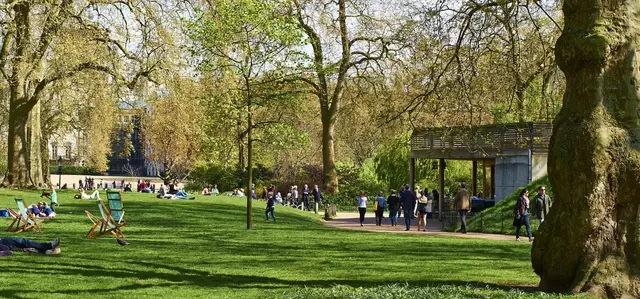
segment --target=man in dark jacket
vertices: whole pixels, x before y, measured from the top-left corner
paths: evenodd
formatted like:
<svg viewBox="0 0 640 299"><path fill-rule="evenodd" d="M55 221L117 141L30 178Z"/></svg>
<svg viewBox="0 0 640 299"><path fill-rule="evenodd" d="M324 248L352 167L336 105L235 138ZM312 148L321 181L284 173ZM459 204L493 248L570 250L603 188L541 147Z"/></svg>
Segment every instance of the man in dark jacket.
<svg viewBox="0 0 640 299"><path fill-rule="evenodd" d="M405 223L406 227L405 231L409 231L413 214L413 209L417 199L416 195L410 189L405 187L405 191L402 192L400 196L403 208Z"/></svg>
<svg viewBox="0 0 640 299"><path fill-rule="evenodd" d="M304 203L304 210L309 211L310 211L309 205L310 191L307 184L305 184L304 187L302 194L302 198Z"/></svg>
<svg viewBox="0 0 640 299"><path fill-rule="evenodd" d="M315 210L316 214L318 211L318 206L322 203L320 203L322 196L320 191L318 185L314 185L314 190L313 188L312 194L314 198Z"/></svg>
<svg viewBox="0 0 640 299"><path fill-rule="evenodd" d="M397 224L397 214L400 208L400 198L396 195L396 191L395 190L391 190L390 195L387 199L387 201L389 208L389 217L391 221L391 226L396 226Z"/></svg>
<svg viewBox="0 0 640 299"><path fill-rule="evenodd" d="M542 224L548 213L552 205L552 200L546 193L546 187L542 185L538 187L538 193L533 199L530 205L532 214L537 218L540 224Z"/></svg>
<svg viewBox="0 0 640 299"><path fill-rule="evenodd" d="M274 209L275 197L274 193L269 193L269 198L268 196L267 204L265 212L266 221L270 220L269 219L269 214L271 214L271 218L272 216L274 222L276 222L276 218L274 214Z"/></svg>

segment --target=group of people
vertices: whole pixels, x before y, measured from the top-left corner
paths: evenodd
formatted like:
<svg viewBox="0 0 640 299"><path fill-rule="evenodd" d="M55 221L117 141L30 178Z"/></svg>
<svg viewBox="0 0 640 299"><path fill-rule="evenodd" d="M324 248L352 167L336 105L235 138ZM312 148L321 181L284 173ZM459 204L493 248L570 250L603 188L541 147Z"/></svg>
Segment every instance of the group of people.
<svg viewBox="0 0 640 299"><path fill-rule="evenodd" d="M262 199L267 201L270 197L274 196L274 202L276 202L283 206L289 206L307 211L311 211L311 204L310 200L313 196L314 204L315 206L322 205L323 196L318 185L314 185L313 189L310 189L306 183L300 192L297 185L292 185L284 198L281 193L273 191L273 195L269 193L276 189L273 185L268 188L265 185L262 192Z"/></svg>
<svg viewBox="0 0 640 299"><path fill-rule="evenodd" d="M396 190L390 190L390 195L385 198L383 192L379 191L375 199L373 207L375 213L376 225L381 227L384 213L388 208L391 226L397 226L397 220L404 211L406 231L410 230L412 220L417 218L418 230L426 231L427 225L427 215L431 210L429 201L438 196L438 192L434 190L430 193L426 190L420 189L420 187L415 187L415 192L411 190L410 185L406 185L401 187L399 194ZM368 198L366 192L362 191L357 199L359 215L360 215L360 225L363 226L368 204Z"/></svg>
<svg viewBox="0 0 640 299"><path fill-rule="evenodd" d="M529 192L526 188L521 190L516 206L513 212L514 216L514 220L513 224L516 228L516 241L521 241L520 236L522 226L524 225L530 242L533 241L533 238L530 225L530 218L532 217L538 220L541 225L547 216L553 204L552 199L546 193L546 186L542 185L538 187L536 196L530 202L529 197Z"/></svg>
<svg viewBox="0 0 640 299"><path fill-rule="evenodd" d="M201 195L208 196L214 196L219 194L219 191L217 187L217 184L214 184L212 187L209 183L209 185L205 186L201 192Z"/></svg>
<svg viewBox="0 0 640 299"><path fill-rule="evenodd" d="M178 182L175 180L171 182L167 181L160 185L158 193L156 197L163 199L190 199L192 200L196 198L193 196L189 196L184 188L184 184Z"/></svg>
<svg viewBox="0 0 640 299"><path fill-rule="evenodd" d="M43 201L41 202L36 203L38 204L33 204L29 205L28 210L35 216L39 218L45 218L50 219L55 218L56 214L52 207L48 205L47 204L47 203Z"/></svg>

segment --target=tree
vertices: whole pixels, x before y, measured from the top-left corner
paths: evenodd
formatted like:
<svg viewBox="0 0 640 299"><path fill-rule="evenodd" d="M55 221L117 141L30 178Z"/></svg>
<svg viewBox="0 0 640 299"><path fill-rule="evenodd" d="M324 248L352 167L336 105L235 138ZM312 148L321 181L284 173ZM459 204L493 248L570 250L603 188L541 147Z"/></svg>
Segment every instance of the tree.
<svg viewBox="0 0 640 299"><path fill-rule="evenodd" d="M162 34L155 34L162 26L159 14L154 12L159 9L159 4L128 1L90 1L81 3L67 0L53 2L7 1L0 5L0 20L2 27L0 34L0 72L9 89L8 154L8 168L4 184L20 187L41 186L43 182L41 147L41 101L46 91L53 83L69 79L80 73L97 72L111 76L113 80L133 90L140 78L147 78L160 64L163 53ZM134 27L143 38L130 38ZM129 19L133 19L137 26L128 26ZM124 67L120 66L122 61L130 62Z"/></svg>
<svg viewBox="0 0 640 299"><path fill-rule="evenodd" d="M309 86L312 93L317 97L320 107L320 115L322 123L322 159L325 187L328 192L336 193L339 191L337 174L335 164L335 150L334 146L335 130L344 91L351 75L363 76L368 72L380 66L376 63L385 58L393 48L390 47L392 36L388 31L397 29L387 23L376 19L368 14L370 3L346 0L329 1L293 0L293 12L296 18L297 24L307 37L307 42L312 50L312 56L306 67L305 71L315 77L304 77L303 81ZM330 44L334 39L339 41L339 49L333 49ZM334 58L331 54L333 50L340 53ZM363 24L360 28L354 28L355 24Z"/></svg>
<svg viewBox="0 0 640 299"><path fill-rule="evenodd" d="M238 135L241 142L246 136L247 152L247 229L251 229L251 208L252 200L251 196L253 173L253 144L258 140L252 130L274 126L281 122L271 109L277 109L278 105L288 101L297 93L296 87L282 84L287 81L287 74L280 71L286 63L291 63L297 54L294 46L299 42L300 37L280 1L237 0L218 1L209 13L200 18L201 23L194 26L193 38L199 45L207 62L201 66L211 71L216 70L234 74L236 79L234 87L239 100L237 107L241 108L239 122L247 121ZM268 113L262 117L257 117L261 107Z"/></svg>
<svg viewBox="0 0 640 299"><path fill-rule="evenodd" d="M540 111L548 110L553 117L553 109L546 109L545 102L553 99L547 90L551 85L561 90L563 86L554 86L556 67L552 57L552 42L559 33L558 26L547 11L556 7L551 1L482 0L453 2L444 0L439 0L434 3L430 2L409 9L409 15L421 25L416 27L417 34L406 42L410 50L398 68L400 74L405 78L407 94L410 98L400 111L392 114L388 119L393 120L408 112L410 118L433 118L432 125L471 125L510 121L526 121L538 116ZM538 96L545 99L534 99L536 90L545 90Z"/></svg>
<svg viewBox="0 0 640 299"><path fill-rule="evenodd" d="M637 194L640 181L640 130L637 111L639 98L637 82L640 78L638 59L640 28L638 1L589 0L567 1L562 5L566 23L555 49L556 61L566 77L566 89L563 107L555 119L548 164L550 180L555 196L554 205L535 238L532 250L532 266L541 279L540 286L547 291L589 292L599 297L620 298L640 298L640 198Z"/></svg>
<svg viewBox="0 0 640 299"><path fill-rule="evenodd" d="M200 95L198 85L189 79L180 77L176 75L168 80L165 91L159 91L157 95L149 100L149 113L143 121L143 131L148 140L150 151L149 158L158 164L156 168L156 175L164 180L183 179L187 176L189 168L194 165L201 153L200 144L202 131L201 122L203 117L200 109L193 109L199 106L198 96Z"/></svg>

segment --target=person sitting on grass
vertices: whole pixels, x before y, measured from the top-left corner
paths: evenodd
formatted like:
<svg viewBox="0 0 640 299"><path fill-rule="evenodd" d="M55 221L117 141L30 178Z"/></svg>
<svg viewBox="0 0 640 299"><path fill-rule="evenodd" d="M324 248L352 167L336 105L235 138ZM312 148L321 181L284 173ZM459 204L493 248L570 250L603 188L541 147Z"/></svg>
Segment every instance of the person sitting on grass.
<svg viewBox="0 0 640 299"><path fill-rule="evenodd" d="M275 194L274 196L272 192L270 192L268 197L267 204L266 208L265 213L266 220L264 221L269 221L269 214L271 214L271 218L273 218L273 221L276 222L276 218L274 214L275 206L274 208L275 198Z"/></svg>
<svg viewBox="0 0 640 299"><path fill-rule="evenodd" d="M212 195L211 194L211 192L209 190L209 186L207 186L209 185L205 186L201 192L201 195L208 196Z"/></svg>
<svg viewBox="0 0 640 299"><path fill-rule="evenodd" d="M78 189L79 193L79 198L82 199L100 199L99 192L98 190L94 191L91 195L87 195L84 189L82 188L80 188Z"/></svg>
<svg viewBox="0 0 640 299"><path fill-rule="evenodd" d="M217 184L214 184L213 188L210 189L210 193L213 195L218 195L219 193L219 191L217 187Z"/></svg>
<svg viewBox="0 0 640 299"><path fill-rule="evenodd" d="M55 218L56 214L54 210L50 207L46 205L48 204L45 202L40 202L38 205L38 207L42 214L43 213L44 213L46 218L48 219L52 219Z"/></svg>
<svg viewBox="0 0 640 299"><path fill-rule="evenodd" d="M20 238L0 238L0 256L9 256L13 254L12 251L19 251L36 252L48 255L55 255L60 254L61 251L59 247L60 241L58 237L54 241L47 243L38 243L28 239Z"/></svg>
<svg viewBox="0 0 640 299"><path fill-rule="evenodd" d="M39 206L35 204L31 204L30 206L29 204L28 211L30 212L36 217L40 218L44 218L47 216L37 207Z"/></svg>
<svg viewBox="0 0 640 299"><path fill-rule="evenodd" d="M188 197L188 193L184 190L184 188L180 183L179 188L180 186L179 190L175 196L176 199L188 199L192 200L196 198L194 197Z"/></svg>

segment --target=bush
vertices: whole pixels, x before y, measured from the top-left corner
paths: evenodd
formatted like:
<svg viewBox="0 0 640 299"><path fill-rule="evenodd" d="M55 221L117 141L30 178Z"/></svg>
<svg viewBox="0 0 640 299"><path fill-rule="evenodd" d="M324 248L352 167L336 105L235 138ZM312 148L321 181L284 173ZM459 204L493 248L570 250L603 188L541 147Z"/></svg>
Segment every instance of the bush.
<svg viewBox="0 0 640 299"><path fill-rule="evenodd" d="M62 174L75 175L100 175L103 174L99 171L97 169L85 166L63 165L61 166ZM49 167L50 171L50 174L58 174L58 166L52 163Z"/></svg>
<svg viewBox="0 0 640 299"><path fill-rule="evenodd" d="M190 182L186 188L190 190L200 190L205 186L209 184L214 185L216 183L220 192L231 190L235 188L239 185L239 180L236 174L237 171L211 163L200 163L191 169L189 176Z"/></svg>

